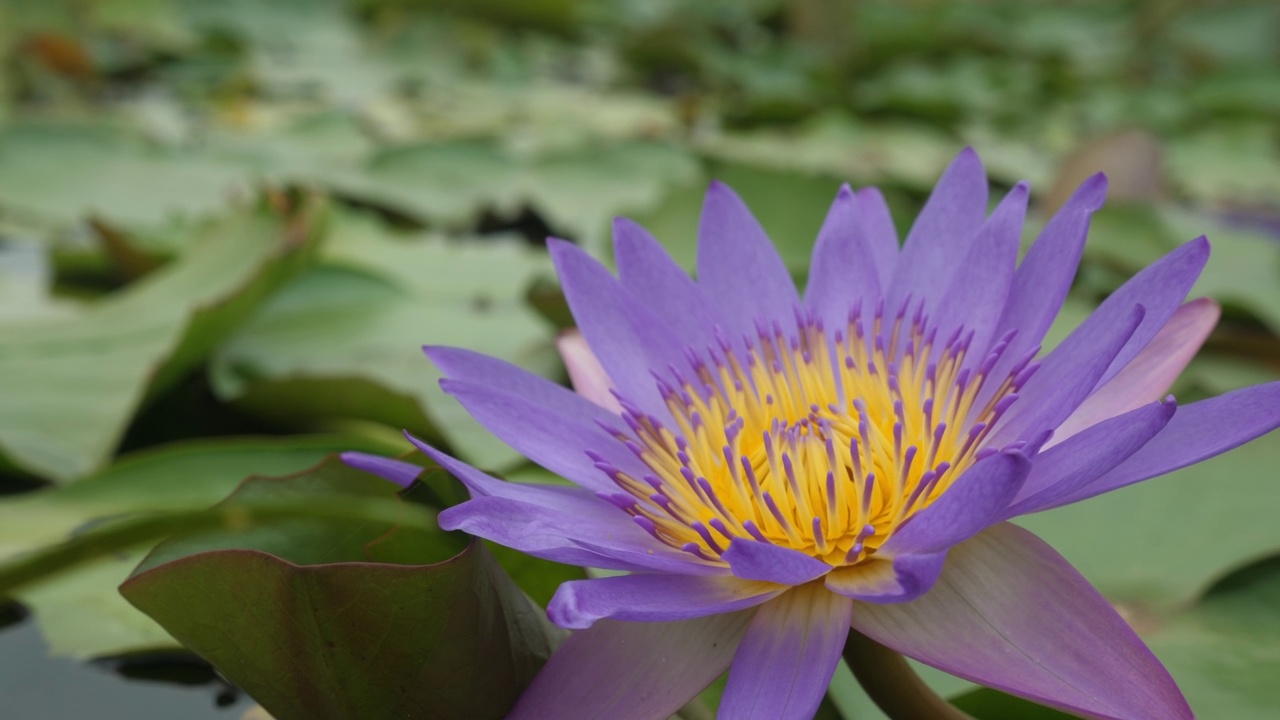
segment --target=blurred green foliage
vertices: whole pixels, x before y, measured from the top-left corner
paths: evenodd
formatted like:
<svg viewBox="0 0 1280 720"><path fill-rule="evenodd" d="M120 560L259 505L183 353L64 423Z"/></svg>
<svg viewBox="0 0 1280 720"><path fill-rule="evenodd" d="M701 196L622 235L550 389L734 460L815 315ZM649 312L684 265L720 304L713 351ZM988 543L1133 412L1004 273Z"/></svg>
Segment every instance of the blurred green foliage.
<svg viewBox="0 0 1280 720"><path fill-rule="evenodd" d="M1258 1L987 2L961 5L927 0L616 0L9 0L0 11L0 492L23 494L0 500L0 580L28 577L14 595L33 609L55 652L85 658L172 644L161 628L125 604L113 591L157 536L55 567L34 562L105 521L203 510L248 474L295 472L344 446L393 452L405 427L480 465L522 480L540 476L442 396L419 344L463 345L562 378L551 340L567 319L541 241L548 233L570 238L607 260L610 218L628 214L650 227L684 265L692 266L701 189L712 176L730 182L756 210L801 282L815 232L840 181L882 186L903 234L938 173L963 144L976 146L999 190L1030 178L1035 202L1027 240L1084 176L1105 169L1111 180L1110 204L1095 217L1085 262L1055 338L1139 267L1193 236L1208 234L1215 252L1196 291L1224 303L1224 321L1175 389L1184 401L1278 377L1280 364L1280 4ZM1146 486L1028 520L1131 616L1174 672L1202 717L1268 718L1280 704L1275 563L1246 567L1280 552L1269 509L1276 507L1280 440L1265 437L1243 451ZM930 678L979 718L1044 717L1024 704L935 675ZM498 555L514 579L541 602L564 571ZM846 674L838 675L831 698L847 716L877 717Z"/></svg>

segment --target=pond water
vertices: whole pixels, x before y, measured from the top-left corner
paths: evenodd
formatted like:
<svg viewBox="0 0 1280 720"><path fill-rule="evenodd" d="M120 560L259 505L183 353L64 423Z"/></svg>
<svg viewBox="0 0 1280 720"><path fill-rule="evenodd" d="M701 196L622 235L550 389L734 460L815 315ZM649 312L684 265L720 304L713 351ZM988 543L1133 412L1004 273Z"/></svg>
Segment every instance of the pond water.
<svg viewBox="0 0 1280 720"><path fill-rule="evenodd" d="M27 619L0 626L0 718L7 720L174 720L237 720L252 704L250 700L215 677L207 665L184 653L170 653L146 656L123 661L80 662L63 658L50 658L35 622ZM152 679L162 675L164 680Z"/></svg>

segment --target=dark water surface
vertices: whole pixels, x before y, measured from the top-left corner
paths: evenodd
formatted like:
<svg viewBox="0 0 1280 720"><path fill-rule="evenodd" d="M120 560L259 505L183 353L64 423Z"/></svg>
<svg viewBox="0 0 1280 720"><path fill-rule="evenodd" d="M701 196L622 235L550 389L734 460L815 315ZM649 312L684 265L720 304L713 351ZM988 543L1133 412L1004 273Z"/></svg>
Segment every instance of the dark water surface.
<svg viewBox="0 0 1280 720"><path fill-rule="evenodd" d="M153 656L142 661L85 663L62 658L50 658L38 628L31 619L0 627L0 720L237 720L252 704L249 699L211 678L208 668L184 655ZM135 679L123 675L153 674L157 671L193 684Z"/></svg>

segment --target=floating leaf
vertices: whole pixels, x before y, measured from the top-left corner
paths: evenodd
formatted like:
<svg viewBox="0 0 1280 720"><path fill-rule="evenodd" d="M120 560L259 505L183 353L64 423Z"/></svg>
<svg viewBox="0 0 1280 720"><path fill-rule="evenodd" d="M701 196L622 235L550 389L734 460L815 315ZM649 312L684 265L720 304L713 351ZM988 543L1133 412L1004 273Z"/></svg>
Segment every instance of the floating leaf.
<svg viewBox="0 0 1280 720"><path fill-rule="evenodd" d="M237 323L306 261L314 239L314 208L288 220L262 210L239 212L195 230L190 249L179 260L134 285L71 316L49 320L21 318L0 322L0 393L6 400L0 411L0 448L12 463L55 481L67 482L95 470L110 455L130 418L146 395L163 388L196 365Z"/></svg>
<svg viewBox="0 0 1280 720"><path fill-rule="evenodd" d="M1274 680L1280 676L1280 564L1273 558L1247 568L1224 580L1190 610L1178 616L1150 636L1150 644L1177 680L1199 717L1241 720L1270 720L1280 704L1280 688Z"/></svg>
<svg viewBox="0 0 1280 720"><path fill-rule="evenodd" d="M205 216L225 209L234 197L250 195L249 176L242 168L193 152L155 147L134 136L103 127L29 124L11 127L0 134L0 211L62 226L75 223L92 214L119 225L157 227L179 217Z"/></svg>
<svg viewBox="0 0 1280 720"><path fill-rule="evenodd" d="M1273 505L1258 501L1274 492L1274 469L1280 462L1280 437L1272 434L1226 454L1168 475L1073 505L1019 519L1019 523L1041 536L1057 549L1110 598L1142 608L1143 612L1164 613L1188 603L1224 574L1262 554L1280 551L1280 526L1272 521Z"/></svg>
<svg viewBox="0 0 1280 720"><path fill-rule="evenodd" d="M220 349L213 362L213 376L216 392L254 411L297 422L323 417L365 418L447 440L461 453L491 468L500 468L520 457L473 421L461 407L438 388L439 375L420 350L423 344L457 345L500 357L546 375L560 367L550 343L550 330L524 302L524 292L535 276L550 271L546 254L519 243L498 239L463 243L433 236L396 237L371 216L341 215L335 218L326 252L326 265L312 270L276 295Z"/></svg>
<svg viewBox="0 0 1280 720"><path fill-rule="evenodd" d="M417 522L395 526L369 521L323 519L258 522L248 513L243 527L162 543L120 591L254 698L277 720L371 717L424 718L501 718L549 654L550 642L541 616L477 542L457 553L460 538L424 528ZM366 504L394 501L394 486L344 466L335 460L296 476L250 481L223 504L228 510L242 505L248 510L271 498L304 503L309 499ZM404 506L405 512L427 512L420 506Z"/></svg>
<svg viewBox="0 0 1280 720"><path fill-rule="evenodd" d="M485 209L509 216L526 204L545 216L553 227L593 245L603 237L611 217L654 207L672 187L697 176L697 163L683 151L671 145L642 141L625 141L590 143L537 153L518 152L491 140L470 140L426 143L390 150L376 157L362 175L335 179L338 190L425 220L454 227L467 226Z"/></svg>
<svg viewBox="0 0 1280 720"><path fill-rule="evenodd" d="M226 496L246 475L291 473L312 466L329 453L358 448L385 449L351 436L301 436L277 439L222 439L187 442L132 454L83 482L0 500L0 558L8 558L61 542L79 531L133 515L200 511ZM111 553L21 590L15 597L32 609L52 654L86 658L174 644L173 640L156 624L124 601L115 590L150 549L146 546Z"/></svg>

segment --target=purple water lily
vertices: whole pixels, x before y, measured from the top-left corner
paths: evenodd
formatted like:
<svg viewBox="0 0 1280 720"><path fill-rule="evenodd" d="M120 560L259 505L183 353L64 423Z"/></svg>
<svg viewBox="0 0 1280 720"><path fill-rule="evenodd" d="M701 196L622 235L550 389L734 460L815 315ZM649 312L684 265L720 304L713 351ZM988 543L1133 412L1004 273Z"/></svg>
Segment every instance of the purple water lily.
<svg viewBox="0 0 1280 720"><path fill-rule="evenodd" d="M1105 196L1105 177L1088 179L1017 262L1028 189L1019 183L987 217L987 181L977 154L966 149L946 171L901 247L879 191L841 188L819 234L803 297L756 219L728 186L711 185L700 223L695 283L642 228L624 219L614 225L617 277L572 244L552 239L548 245L582 336L560 343L578 394L498 360L460 349L429 347L426 352L448 378L441 385L495 436L577 487L502 482L415 439L415 445L467 484L473 499L440 513L440 523L554 561L627 572L563 584L547 609L552 621L574 632L524 694L512 718L666 718L728 668L722 718L810 718L827 688L851 627L878 643L963 678L1093 719L1190 718L1191 711L1168 673L1106 600L1050 546L1008 521L1142 481L1223 452L1280 426L1280 382L1249 388L1179 408L1164 394L1218 320L1212 300L1183 301L1209 255L1203 237L1176 249L1122 286L1054 350L1040 357L1040 344L1072 283L1091 218ZM348 463L406 484L420 469L395 461L349 453Z"/></svg>

